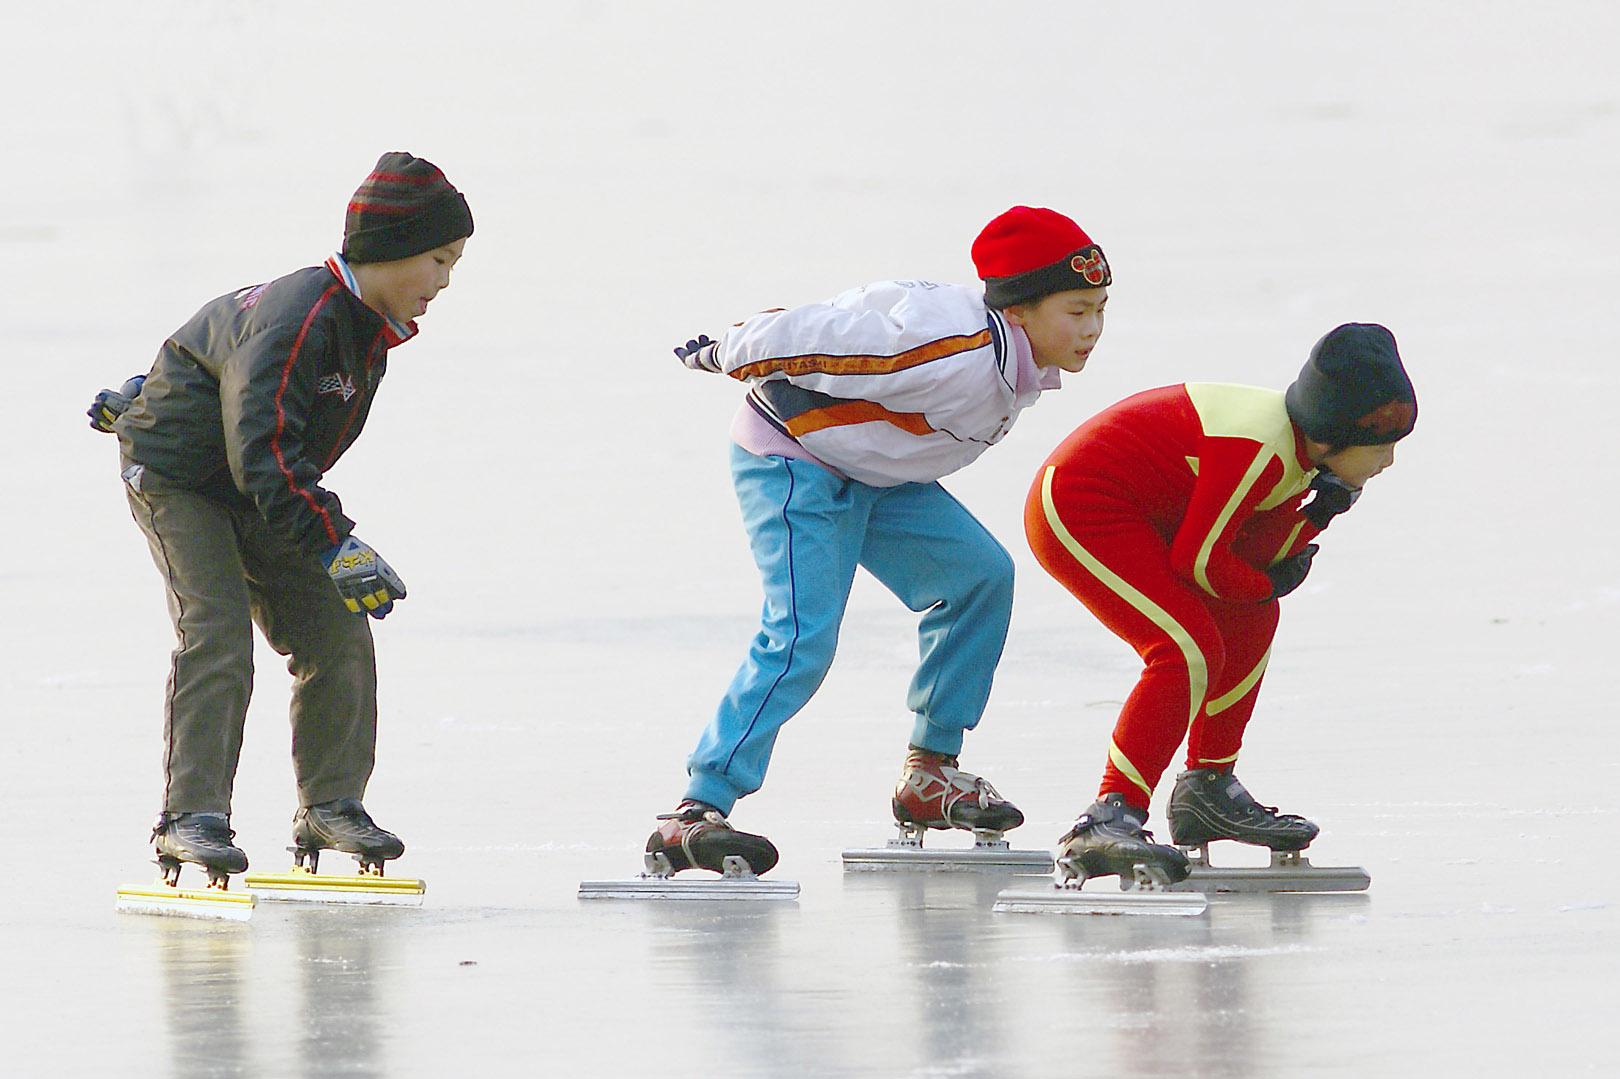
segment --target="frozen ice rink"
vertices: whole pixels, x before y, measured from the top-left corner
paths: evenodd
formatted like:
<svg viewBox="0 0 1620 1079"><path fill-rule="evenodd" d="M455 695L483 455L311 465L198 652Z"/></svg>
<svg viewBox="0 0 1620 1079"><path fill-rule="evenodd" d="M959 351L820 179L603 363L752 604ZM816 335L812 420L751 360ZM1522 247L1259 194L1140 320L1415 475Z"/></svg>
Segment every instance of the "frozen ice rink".
<svg viewBox="0 0 1620 1079"><path fill-rule="evenodd" d="M50 4L11 12L0 44L5 174L0 201L0 343L4 359L0 840L12 872L0 895L0 1071L9 1076L1501 1076L1612 1073L1620 904L1616 643L1620 643L1620 506L1614 491L1620 267L1620 7L1607 3L1435 3L1203 4ZM649 825L683 790L683 761L752 635L759 592L726 471L726 431L740 388L681 368L670 347L751 313L891 276L971 281L968 245L986 219L1020 201L1072 213L1106 250L1115 272L1108 329L1087 370L1029 411L1005 441L947 484L1013 551L1020 573L1012 633L989 710L963 757L1029 815L1019 843L1049 848L1091 798L1136 659L1034 564L1020 530L1024 494L1045 454L1082 419L1131 391L1190 379L1286 386L1318 335L1346 320L1389 324L1416 383L1423 416L1393 468L1327 536L1309 583L1290 599L1240 773L1260 798L1323 824L1313 855L1370 869L1366 895L1221 898L1199 919L1114 919L990 914L998 877L846 877L839 850L881 841L910 722L902 700L916 651L912 615L863 576L829 683L781 735L768 784L733 819L776 840L798 904L731 908L578 902L578 881L635 872ZM377 631L384 721L368 806L410 846L397 871L429 881L421 910L261 909L246 926L115 915L114 887L152 878L146 834L160 795L161 700L171 638L160 583L120 493L114 442L84 426L90 395L147 368L160 342L209 297L317 262L339 243L345 201L383 150L428 156L469 196L478 230L419 338L398 350L365 435L327 481L410 586L410 599ZM282 662L263 649L232 821L256 869L283 869L293 802Z"/></svg>

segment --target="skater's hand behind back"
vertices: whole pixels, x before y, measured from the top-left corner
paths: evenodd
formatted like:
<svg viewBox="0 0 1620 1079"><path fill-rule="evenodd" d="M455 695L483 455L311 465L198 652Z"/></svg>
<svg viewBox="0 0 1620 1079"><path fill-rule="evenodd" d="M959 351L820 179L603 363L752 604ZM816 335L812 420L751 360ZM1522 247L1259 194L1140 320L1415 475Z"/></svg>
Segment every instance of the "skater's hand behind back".
<svg viewBox="0 0 1620 1079"><path fill-rule="evenodd" d="M327 550L322 557L331 580L351 612L367 614L380 620L392 611L394 601L406 598L406 588L401 578L377 553L370 545L350 534L342 543Z"/></svg>
<svg viewBox="0 0 1620 1079"><path fill-rule="evenodd" d="M717 373L721 372L721 365L717 354L718 346L716 342L701 333L697 338L689 340L683 345L675 348L674 352L684 365L691 369Z"/></svg>
<svg viewBox="0 0 1620 1079"><path fill-rule="evenodd" d="M1313 543L1307 545L1299 552L1271 566L1265 571L1272 583L1272 593L1267 601L1277 599L1292 592L1302 584L1309 571L1313 557L1320 550L1319 545Z"/></svg>
<svg viewBox="0 0 1620 1079"><path fill-rule="evenodd" d="M129 408L140 391L145 379L145 375L137 375L126 381L119 390L103 389L95 397L87 413L92 428L105 433L113 433L113 423Z"/></svg>

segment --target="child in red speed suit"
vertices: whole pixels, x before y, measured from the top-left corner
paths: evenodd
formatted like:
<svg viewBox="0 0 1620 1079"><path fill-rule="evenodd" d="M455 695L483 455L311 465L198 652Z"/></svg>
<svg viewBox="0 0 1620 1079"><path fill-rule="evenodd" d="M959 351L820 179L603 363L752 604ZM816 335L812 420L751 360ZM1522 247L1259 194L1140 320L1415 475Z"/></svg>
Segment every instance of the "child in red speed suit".
<svg viewBox="0 0 1620 1079"><path fill-rule="evenodd" d="M1394 462L1394 444L1414 428L1417 402L1391 333L1380 325L1348 323L1323 336L1287 393L1245 386L1191 383L1144 391L1106 409L1076 430L1047 458L1027 501L1025 530L1038 561L1112 631L1137 650L1146 665L1116 724L1098 799L1062 839L1062 855L1085 876L1132 873L1137 863L1160 869L1172 881L1188 875L1187 858L1172 846L1154 843L1144 829L1151 793L1184 738L1188 741L1187 770L1179 775L1169 805L1171 840L1185 847L1223 838L1283 850L1301 850L1318 834L1315 823L1256 803L1232 773L1270 654L1280 597L1300 586L1319 547L1311 541L1335 515L1350 508L1366 481Z"/></svg>

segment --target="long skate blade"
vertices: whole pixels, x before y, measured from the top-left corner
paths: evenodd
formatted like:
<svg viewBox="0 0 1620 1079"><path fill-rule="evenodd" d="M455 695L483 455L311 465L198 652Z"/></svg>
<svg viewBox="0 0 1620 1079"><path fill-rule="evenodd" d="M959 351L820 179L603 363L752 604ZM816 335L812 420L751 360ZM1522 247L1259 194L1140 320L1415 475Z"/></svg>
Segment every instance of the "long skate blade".
<svg viewBox="0 0 1620 1079"><path fill-rule="evenodd" d="M643 875L622 880L581 881L577 895L579 899L747 901L797 901L800 888L798 881L746 878L708 877L680 878Z"/></svg>
<svg viewBox="0 0 1620 1079"><path fill-rule="evenodd" d="M1204 913L1208 902L1204 895L1171 892L1163 890L1132 889L1121 891L1087 891L1076 885L1055 883L1042 887L1004 889L999 893L991 910L998 913L1185 916L1196 916Z"/></svg>
<svg viewBox="0 0 1620 1079"><path fill-rule="evenodd" d="M117 889L115 908L117 912L212 920L246 921L251 918L256 902L252 895L213 889L195 890L183 889L158 884L149 886L123 885Z"/></svg>
<svg viewBox="0 0 1620 1079"><path fill-rule="evenodd" d="M317 874L296 868L284 873L253 873L245 876L244 885L264 901L315 904L381 905L420 907L424 902L425 882L417 879L384 877L372 875L335 875Z"/></svg>
<svg viewBox="0 0 1620 1079"><path fill-rule="evenodd" d="M846 872L897 871L970 871L1044 875L1052 873L1055 867L1052 855L1045 850L1017 850L1004 845L963 848L928 848L892 844L882 848L862 848L842 851L842 862Z"/></svg>
<svg viewBox="0 0 1620 1079"><path fill-rule="evenodd" d="M1342 892L1365 891L1370 887L1370 876L1363 867L1314 867L1304 855L1290 852L1273 852L1270 865L1263 867L1212 867L1201 854L1190 854L1190 872L1187 880L1168 886L1172 890L1183 892L1242 894L1295 892Z"/></svg>
<svg viewBox="0 0 1620 1079"><path fill-rule="evenodd" d="M1194 867L1186 880L1169 886L1172 890L1213 894L1312 892L1345 892L1366 891L1370 886L1370 876L1365 869L1358 867L1337 867L1283 868L1269 867Z"/></svg>

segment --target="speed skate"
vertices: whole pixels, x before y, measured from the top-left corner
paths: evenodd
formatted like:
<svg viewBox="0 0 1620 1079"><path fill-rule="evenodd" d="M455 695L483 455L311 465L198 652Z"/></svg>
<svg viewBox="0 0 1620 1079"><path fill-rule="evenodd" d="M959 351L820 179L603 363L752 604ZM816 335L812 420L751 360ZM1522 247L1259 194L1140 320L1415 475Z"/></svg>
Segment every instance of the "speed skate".
<svg viewBox="0 0 1620 1079"><path fill-rule="evenodd" d="M244 871L249 863L244 851L234 846L227 813L203 812L179 814L161 812L151 830L161 879L151 886L120 886L114 908L120 912L203 919L243 921L250 919L255 906L253 896L229 891L230 875ZM180 887L181 870L187 862L204 870L208 884L200 890Z"/></svg>
<svg viewBox="0 0 1620 1079"><path fill-rule="evenodd" d="M318 872L319 851L295 846L287 849L294 855L294 864L286 873L249 873L243 883L257 897L270 902L358 905L421 906L425 895L425 882L418 879L385 877L382 861L359 854L354 854L360 870L355 875L323 874Z"/></svg>
<svg viewBox="0 0 1620 1079"><path fill-rule="evenodd" d="M212 920L248 921L255 910L255 898L249 894L229 891L229 874L217 868L205 866L209 879L206 887L199 889L181 888L179 882L180 860L161 854L157 862L162 872L161 880L151 885L122 885L117 890L115 908L117 912Z"/></svg>
<svg viewBox="0 0 1620 1079"><path fill-rule="evenodd" d="M724 856L719 876L680 877L665 853L649 852L644 856L646 870L635 877L621 880L587 880L580 883L578 893L580 899L745 901L796 901L800 890L798 882L789 880L763 880L753 872L745 858L735 855Z"/></svg>
<svg viewBox="0 0 1620 1079"><path fill-rule="evenodd" d="M927 828L917 824L897 822L898 835L882 847L849 849L841 853L845 872L893 871L995 871L1019 874L1050 874L1054 867L1053 857L1046 850L1014 850L1003 837L1003 832L985 829L973 829L974 842L971 847L924 847Z"/></svg>
<svg viewBox="0 0 1620 1079"><path fill-rule="evenodd" d="M1189 871L1186 879L1174 885L1179 890L1212 893L1321 892L1365 891L1370 885L1370 875L1361 867L1317 867L1302 854L1319 833L1319 827L1309 819L1258 803L1234 774L1208 769L1192 769L1179 774L1168 808L1173 843L1185 855ZM1270 849L1270 864L1263 867L1214 867L1209 860L1209 845L1222 839Z"/></svg>
<svg viewBox="0 0 1620 1079"><path fill-rule="evenodd" d="M1316 866L1300 851L1270 851L1270 865L1250 867L1221 867L1210 864L1208 844L1179 847L1188 856L1189 872L1187 879L1168 886L1172 891L1209 893L1356 892L1370 888L1370 875L1364 868L1345 866Z"/></svg>

